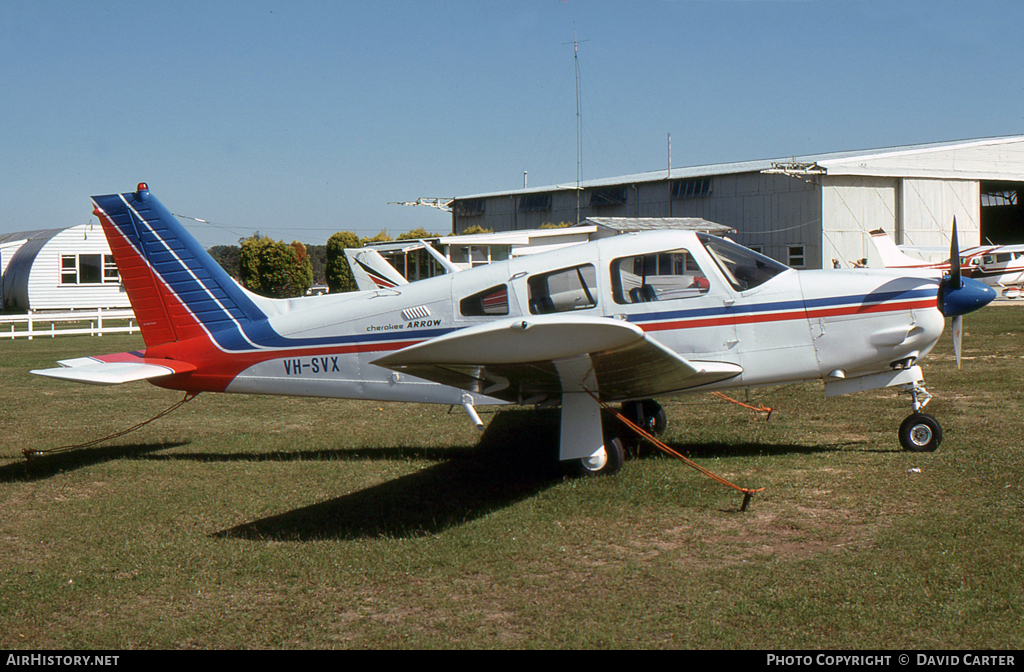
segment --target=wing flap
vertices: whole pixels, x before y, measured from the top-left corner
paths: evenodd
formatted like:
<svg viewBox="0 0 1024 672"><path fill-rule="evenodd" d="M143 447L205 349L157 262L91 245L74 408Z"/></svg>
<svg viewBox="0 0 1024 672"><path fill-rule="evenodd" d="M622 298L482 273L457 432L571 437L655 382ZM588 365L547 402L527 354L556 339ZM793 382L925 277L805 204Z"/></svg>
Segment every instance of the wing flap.
<svg viewBox="0 0 1024 672"><path fill-rule="evenodd" d="M598 382L599 394L603 400L643 398L679 391L733 377L742 372L741 367L727 363L689 361L651 339L636 325L610 318L562 316L539 316L502 320L454 332L386 355L372 363L400 372L507 401L522 401L581 390L564 390L555 362L588 354Z"/></svg>

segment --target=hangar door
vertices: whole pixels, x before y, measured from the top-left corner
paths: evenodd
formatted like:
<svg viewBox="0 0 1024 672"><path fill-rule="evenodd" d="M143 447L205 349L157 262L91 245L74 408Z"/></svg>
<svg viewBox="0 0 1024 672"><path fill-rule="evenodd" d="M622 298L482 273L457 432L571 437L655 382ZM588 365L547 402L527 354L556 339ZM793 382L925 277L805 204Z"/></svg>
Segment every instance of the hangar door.
<svg viewBox="0 0 1024 672"><path fill-rule="evenodd" d="M1009 182L981 181L981 194L980 223L981 243L1004 244L1024 244L1024 207L1018 195L1024 196L1024 182Z"/></svg>

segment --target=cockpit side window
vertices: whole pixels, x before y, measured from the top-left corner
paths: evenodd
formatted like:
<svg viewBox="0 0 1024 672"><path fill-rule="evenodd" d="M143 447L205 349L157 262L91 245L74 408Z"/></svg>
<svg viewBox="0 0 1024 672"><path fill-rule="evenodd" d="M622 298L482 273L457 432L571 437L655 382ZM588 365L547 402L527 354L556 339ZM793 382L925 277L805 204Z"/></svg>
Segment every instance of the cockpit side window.
<svg viewBox="0 0 1024 672"><path fill-rule="evenodd" d="M698 232L697 236L732 287L738 291L744 291L760 286L782 272L789 270L787 266L735 243Z"/></svg>
<svg viewBox="0 0 1024 672"><path fill-rule="evenodd" d="M683 248L648 255L619 258L612 261L610 267L613 297L616 303L628 304L696 297L707 293L710 287L707 277L689 252Z"/></svg>
<svg viewBox="0 0 1024 672"><path fill-rule="evenodd" d="M534 276L528 278L529 308L531 314L545 314L588 309L597 306L597 289L595 268L591 263Z"/></svg>
<svg viewBox="0 0 1024 672"><path fill-rule="evenodd" d="M463 316L475 316L508 315L509 311L508 290L507 286L503 284L487 289L462 299L460 303L460 311Z"/></svg>

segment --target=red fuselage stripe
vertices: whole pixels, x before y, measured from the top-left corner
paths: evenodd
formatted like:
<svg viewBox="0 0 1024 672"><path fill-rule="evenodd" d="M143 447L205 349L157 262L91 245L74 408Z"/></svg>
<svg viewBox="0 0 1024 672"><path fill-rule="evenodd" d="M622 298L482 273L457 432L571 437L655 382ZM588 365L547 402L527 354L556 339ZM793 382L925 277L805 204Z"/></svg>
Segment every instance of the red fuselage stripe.
<svg viewBox="0 0 1024 672"><path fill-rule="evenodd" d="M890 303L804 310L797 310L774 313L746 314L663 322L639 325L646 331L655 331L696 328L702 327L734 325L821 318L874 313L889 312L922 308L934 308L936 304L934 298L896 304Z"/></svg>

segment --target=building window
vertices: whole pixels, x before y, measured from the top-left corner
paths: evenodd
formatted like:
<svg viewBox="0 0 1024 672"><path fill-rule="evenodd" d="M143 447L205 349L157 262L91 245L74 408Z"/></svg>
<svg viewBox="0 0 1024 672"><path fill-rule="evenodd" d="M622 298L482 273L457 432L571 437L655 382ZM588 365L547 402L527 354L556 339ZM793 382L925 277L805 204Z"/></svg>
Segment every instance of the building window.
<svg viewBox="0 0 1024 672"><path fill-rule="evenodd" d="M678 200L708 197L711 192L711 177L706 177L674 181L672 184L672 198Z"/></svg>
<svg viewBox="0 0 1024 672"><path fill-rule="evenodd" d="M509 255L509 246L501 246L477 245L471 246L465 245L449 246L449 259L455 264L469 264L474 267L488 264L492 262L507 259Z"/></svg>
<svg viewBox="0 0 1024 672"><path fill-rule="evenodd" d="M473 200L459 201L456 202L456 214L461 217L479 216L484 214L485 210L485 199L471 199Z"/></svg>
<svg viewBox="0 0 1024 672"><path fill-rule="evenodd" d="M1010 206L1017 205L1017 190L988 190L981 194L981 207L1006 206Z"/></svg>
<svg viewBox="0 0 1024 672"><path fill-rule="evenodd" d="M788 265L792 268L803 268L805 265L805 247L802 245L790 245L788 248Z"/></svg>
<svg viewBox="0 0 1024 672"><path fill-rule="evenodd" d="M92 284L115 283L120 282L119 273L113 255L89 254L61 254L60 284Z"/></svg>
<svg viewBox="0 0 1024 672"><path fill-rule="evenodd" d="M104 255L103 282L106 283L116 283L120 282L119 272L113 255Z"/></svg>
<svg viewBox="0 0 1024 672"><path fill-rule="evenodd" d="M81 254L79 257L79 284L98 284L103 282L103 272L102 255L98 254Z"/></svg>
<svg viewBox="0 0 1024 672"><path fill-rule="evenodd" d="M519 198L518 211L523 212L545 211L551 209L552 197L550 193L546 194L540 194L526 195Z"/></svg>
<svg viewBox="0 0 1024 672"><path fill-rule="evenodd" d="M593 207L604 207L622 205L626 203L626 187L611 187L607 188L596 189L590 192L589 206Z"/></svg>
<svg viewBox="0 0 1024 672"><path fill-rule="evenodd" d="M77 255L61 255L61 284L77 284L78 280L77 259Z"/></svg>

